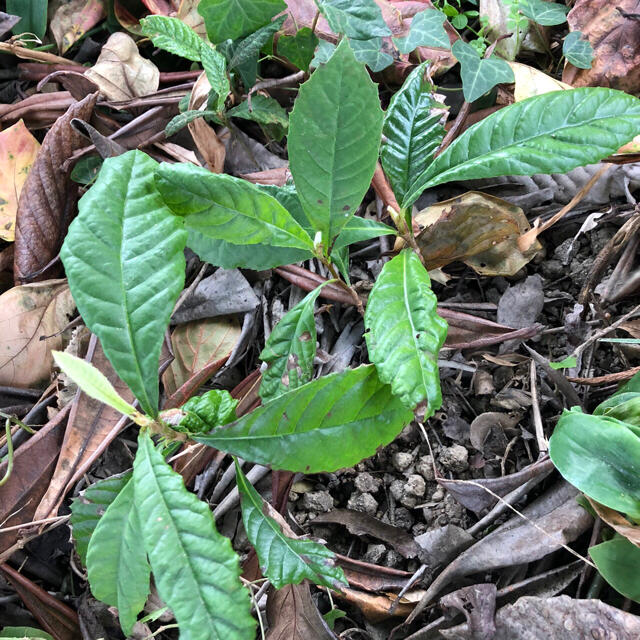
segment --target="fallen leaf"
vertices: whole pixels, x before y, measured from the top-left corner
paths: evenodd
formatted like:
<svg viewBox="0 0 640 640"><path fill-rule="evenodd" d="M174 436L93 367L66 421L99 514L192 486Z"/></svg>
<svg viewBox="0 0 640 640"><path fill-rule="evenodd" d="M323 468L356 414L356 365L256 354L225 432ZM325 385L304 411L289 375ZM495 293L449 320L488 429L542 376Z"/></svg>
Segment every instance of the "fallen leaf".
<svg viewBox="0 0 640 640"><path fill-rule="evenodd" d="M486 583L473 585L459 589L441 598L440 603L442 607L456 610L467 617L467 626L470 636L474 640L493 640L496 630L494 618L496 603L497 588L495 584ZM448 630L441 630L441 634L446 638L456 639L460 636L449 635Z"/></svg>
<svg viewBox="0 0 640 640"><path fill-rule="evenodd" d="M396 606L393 611L389 611L398 598L391 595L375 595L354 589L344 588L341 593L333 596L342 599L358 608L369 622L378 623L394 617L406 618L411 612L415 606L416 602L409 599L410 593L405 594L405 595Z"/></svg>
<svg viewBox="0 0 640 640"><path fill-rule="evenodd" d="M22 19L18 16L10 14L0 11L0 39L7 33Z"/></svg>
<svg viewBox="0 0 640 640"><path fill-rule="evenodd" d="M28 174L40 148L40 144L27 129L23 121L19 120L16 124L0 132L0 238L7 241L13 241L15 236L15 224L19 197Z"/></svg>
<svg viewBox="0 0 640 640"><path fill-rule="evenodd" d="M197 10L198 5L200 0L181 0L176 17L194 30L202 39L206 38L206 29L204 19Z"/></svg>
<svg viewBox="0 0 640 640"><path fill-rule="evenodd" d="M626 518L616 511L597 502L586 496L589 502L599 517L608 525L613 528L616 532L625 537L636 546L640 547L640 526L632 524Z"/></svg>
<svg viewBox="0 0 640 640"><path fill-rule="evenodd" d="M337 562L344 572L350 586L363 590L376 592L383 591L399 591L405 587L412 574L408 572L389 567L376 565L337 554L336 553Z"/></svg>
<svg viewBox="0 0 640 640"><path fill-rule="evenodd" d="M15 243L14 271L16 280L45 280L52 276L53 268L43 270L59 253L70 222L76 211L77 187L69 178L72 167L64 168L65 161L77 150L86 146L86 140L70 126L71 119L78 118L89 121L99 94L94 94L81 101L73 103L62 116L58 118L45 137L41 148L24 185L18 203Z"/></svg>
<svg viewBox="0 0 640 640"><path fill-rule="evenodd" d="M60 350L63 346L63 337L57 334L68 324L70 317L76 308L66 280L52 280L43 282L24 285L12 288L0 296L0 384L21 387L33 387L49 380L53 364L51 350Z"/></svg>
<svg viewBox="0 0 640 640"><path fill-rule="evenodd" d="M50 22L50 28L58 46L59 52L63 54L88 31L106 17L106 13L103 0L71 0L66 3L60 4Z"/></svg>
<svg viewBox="0 0 640 640"><path fill-rule="evenodd" d="M568 63L564 67L562 80L574 87L591 86L604 86L636 94L640 91L640 21L624 15L624 13L635 14L640 13L640 3L636 0L623 0L613 3L603 0L577 0L567 17L571 31L580 31L590 42L594 51L594 58L590 69L579 69Z"/></svg>
<svg viewBox="0 0 640 640"><path fill-rule="evenodd" d="M112 34L104 45L95 65L84 73L87 77L100 87L101 93L108 99L112 101L123 101L137 97L147 95L157 91L159 84L159 70L153 63L140 55L135 41L128 35L122 32L117 32Z"/></svg>
<svg viewBox="0 0 640 640"><path fill-rule="evenodd" d="M561 82L539 70L528 65L517 62L508 62L514 74L515 79L514 100L517 102L533 96L541 95L548 92L561 90L572 89L571 85Z"/></svg>
<svg viewBox="0 0 640 640"><path fill-rule="evenodd" d="M241 335L241 327L239 322L234 316L197 320L177 327L172 333L171 342L175 358L162 377L165 393L170 396L187 381L194 374L214 362L218 362L220 367L224 364L233 350ZM211 375L216 371L211 371Z"/></svg>

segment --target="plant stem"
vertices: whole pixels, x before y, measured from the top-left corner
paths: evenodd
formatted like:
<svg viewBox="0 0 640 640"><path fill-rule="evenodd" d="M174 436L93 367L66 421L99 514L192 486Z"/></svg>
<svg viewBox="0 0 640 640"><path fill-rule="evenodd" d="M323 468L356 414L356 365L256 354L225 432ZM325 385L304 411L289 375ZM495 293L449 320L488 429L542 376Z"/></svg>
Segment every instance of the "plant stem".
<svg viewBox="0 0 640 640"><path fill-rule="evenodd" d="M344 282L332 263L322 255L321 259L322 263L327 267L332 276L340 287L347 291L352 298L359 313L364 316L364 308L361 299L355 290L345 282Z"/></svg>

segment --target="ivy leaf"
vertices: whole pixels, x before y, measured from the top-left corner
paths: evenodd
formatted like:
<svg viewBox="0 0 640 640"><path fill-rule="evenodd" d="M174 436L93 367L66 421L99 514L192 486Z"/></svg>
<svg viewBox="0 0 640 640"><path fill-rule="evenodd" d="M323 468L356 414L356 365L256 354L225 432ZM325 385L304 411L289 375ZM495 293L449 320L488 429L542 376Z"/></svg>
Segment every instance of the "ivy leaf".
<svg viewBox="0 0 640 640"><path fill-rule="evenodd" d="M200 61L200 51L204 41L193 30L178 18L157 15L152 15L140 20L142 34L150 38L155 46L178 56L194 61Z"/></svg>
<svg viewBox="0 0 640 640"><path fill-rule="evenodd" d="M174 613L180 628L181 640L254 640L256 622L250 614L250 600L248 590L241 584L239 560L228 539L216 531L212 514L208 506L187 490L180 475L174 472L154 447L152 440L145 431L138 437L138 450L134 463L134 478L136 507L141 521L145 523L142 529L142 540L147 551L159 595Z"/></svg>
<svg viewBox="0 0 640 640"><path fill-rule="evenodd" d="M443 48L448 49L452 46L444 26L447 17L441 11L434 9L425 9L415 15L411 21L409 33L405 38L393 38L393 42L401 53L406 54L410 53L419 46Z"/></svg>
<svg viewBox="0 0 640 640"><path fill-rule="evenodd" d="M411 72L400 89L392 98L386 113L383 128L385 139L380 155L383 168L398 201L403 202L411 185L426 169L431 162L434 154L445 135L445 130L441 123L443 106L434 100L424 79L424 73L429 62L424 62ZM414 202L410 202L403 206L410 207Z"/></svg>
<svg viewBox="0 0 640 640"><path fill-rule="evenodd" d="M415 410L420 421L430 416L440 407L442 402L437 361L438 353L446 337L447 323L435 313L437 301L431 289L428 273L415 253L409 249L405 249L397 256L385 264L369 296L364 319L368 331L365 335L370 359L375 365L380 379L390 385L393 392L408 409Z"/></svg>
<svg viewBox="0 0 640 640"><path fill-rule="evenodd" d="M130 634L140 612L144 607L149 592L150 570L144 547L139 543L142 536L142 528L134 502L134 482L130 479L100 519L90 540L87 555L87 571L92 593L98 599L118 609L120 622L125 635Z"/></svg>
<svg viewBox="0 0 640 640"><path fill-rule="evenodd" d="M83 491L79 497L73 499L71 506L71 516L70 521L73 537L76 544L76 550L84 566L87 564L86 555L90 539L101 517L109 506L128 482L131 477L131 471L127 473L96 482Z"/></svg>
<svg viewBox="0 0 640 640"><path fill-rule="evenodd" d="M365 64L374 72L382 71L393 63L393 57L387 53L382 51L382 38L378 37L374 37L366 40L358 40L353 38L349 38L349 44L354 53L356 60Z"/></svg>
<svg viewBox="0 0 640 640"><path fill-rule="evenodd" d="M571 31L565 38L563 42L563 54L568 61L574 66L583 69L590 69L592 65L592 61L595 54L592 46L588 39L583 39L583 34L579 31Z"/></svg>
<svg viewBox="0 0 640 640"><path fill-rule="evenodd" d="M262 571L271 582L274 588L279 589L288 584L298 584L306 578L316 584L338 589L340 584L348 585L342 569L335 564L335 555L323 545L311 540L297 538L280 515L270 505L263 501L260 495L247 479L236 460L235 462L237 486L240 493L243 523L247 537L256 550Z"/></svg>
<svg viewBox="0 0 640 640"><path fill-rule="evenodd" d="M540 25L547 26L552 26L562 24L567 20L568 7L554 2L547 2L543 0L519 0L517 5L519 10L528 18Z"/></svg>
<svg viewBox="0 0 640 640"><path fill-rule="evenodd" d="M360 40L365 40L377 36L391 36L391 31L383 19L381 10L373 0L316 0L316 4L334 32L338 34L344 34L348 37Z"/></svg>
<svg viewBox="0 0 640 640"><path fill-rule="evenodd" d="M214 45L229 39L234 40L252 33L269 22L273 16L288 8L284 0L199 0L198 11L204 19L208 37Z"/></svg>
<svg viewBox="0 0 640 640"><path fill-rule="evenodd" d="M413 417L393 395L389 386L381 383L372 364L322 377L276 398L227 426L216 429L207 435L196 437L195 440L260 464L269 465L274 469L314 473L352 466L364 458L373 455L377 448L390 442Z"/></svg>
<svg viewBox="0 0 640 640"><path fill-rule="evenodd" d="M301 386L311 380L313 373L313 362L316 352L316 343L317 337L314 313L314 304L322 289L320 285L286 313L273 329L259 358L269 365L262 375L259 393L263 401L268 401L286 392Z"/></svg>
<svg viewBox="0 0 640 640"><path fill-rule="evenodd" d="M290 165L297 191L305 212L314 229L321 232L326 249L330 242L342 229L360 204L369 187L377 159L382 123L382 112L380 108L377 89L363 66L357 62L347 41L342 41L325 66L317 69L301 87L291 115L288 142Z"/></svg>
<svg viewBox="0 0 640 640"><path fill-rule="evenodd" d="M279 247L313 250L313 242L307 233L275 199L246 181L226 175L214 174L203 168L188 164L163 164L158 166L155 175L156 184L165 202L176 215L184 216L184 223L191 236L196 232L206 238L217 239L241 245L270 244Z"/></svg>
<svg viewBox="0 0 640 640"><path fill-rule="evenodd" d="M259 29L241 41L234 47L233 54L229 64L232 69L237 68L250 61L255 61L257 64L258 54L262 48L284 24L286 16L282 16L273 22Z"/></svg>
<svg viewBox="0 0 640 640"><path fill-rule="evenodd" d="M236 419L236 408L239 400L232 398L229 392L225 390L214 389L196 397L192 398L181 407L181 411L185 414L174 430L191 434L206 433L211 430L211 425L221 426L229 423Z"/></svg>
<svg viewBox="0 0 640 640"><path fill-rule="evenodd" d="M315 51L314 57L309 67L316 68L327 63L335 51L336 49L336 45L325 40L320 39Z"/></svg>
<svg viewBox="0 0 640 640"><path fill-rule="evenodd" d="M274 124L287 128L289 123L287 114L283 107L274 99L260 95L255 95L252 98L250 111L248 101L244 101L237 106L227 112L228 116L236 117L257 122L265 125Z"/></svg>
<svg viewBox="0 0 640 640"><path fill-rule="evenodd" d="M478 51L472 46L458 39L452 46L452 52L460 64L460 71L463 87L464 97L467 102L473 102L482 96L498 84L514 82L514 77L512 69L506 61L494 56L488 59L482 59Z"/></svg>
<svg viewBox="0 0 640 640"><path fill-rule="evenodd" d="M280 36L277 42L277 49L278 55L284 57L301 70L308 71L310 63L313 58L315 49L318 44L319 40L313 31L308 27L303 27L296 32L295 36Z"/></svg>
<svg viewBox="0 0 640 640"><path fill-rule="evenodd" d="M332 248L332 257L335 252L354 243L363 241L385 235L396 235L397 231L393 228L378 221L357 216L353 216L346 225L336 239Z"/></svg>
<svg viewBox="0 0 640 640"><path fill-rule="evenodd" d="M153 173L157 163L142 151L130 151L117 157L106 159L95 183L79 201L79 214L71 224L61 251L61 255L73 297L87 326L99 338L105 353L119 375L129 386L145 411L152 416L157 415L158 399L158 364L164 335L174 305L184 285L186 234L181 220L171 214L156 190Z"/></svg>
<svg viewBox="0 0 640 640"><path fill-rule="evenodd" d="M216 109L219 113L224 111L225 103L227 97L230 91L230 85L226 70L226 61L223 55L215 49L207 44L203 44L201 48L201 58L204 70L212 90L216 95Z"/></svg>
<svg viewBox="0 0 640 640"><path fill-rule="evenodd" d="M492 114L463 133L441 154L413 184L404 201L413 202L424 189L455 180L467 180L509 175L523 175L565 173L579 166L595 163L613 153L636 135L640 126L640 100L621 91L590 87L547 93L518 102Z"/></svg>

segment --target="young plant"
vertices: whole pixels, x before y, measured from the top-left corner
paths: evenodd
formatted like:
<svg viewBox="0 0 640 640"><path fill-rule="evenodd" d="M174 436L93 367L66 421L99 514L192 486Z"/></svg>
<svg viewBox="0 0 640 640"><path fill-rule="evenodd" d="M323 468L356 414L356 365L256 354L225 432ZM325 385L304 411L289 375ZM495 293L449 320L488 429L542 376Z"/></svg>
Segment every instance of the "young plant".
<svg viewBox="0 0 640 640"><path fill-rule="evenodd" d="M228 541L217 532L209 507L186 489L180 477L165 463L165 454L187 438L272 468L304 473L327 472L354 465L394 439L411 419L426 420L441 404L436 356L446 337L446 323L438 316L428 274L418 254L407 248L384 265L365 305L346 281L349 244L395 231L391 227L354 216L371 183L384 130L383 164L403 209L389 212L410 246L415 246L406 218L414 201L425 188L451 180L568 170L604 158L633 137L640 123L640 101L621 92L604 89L580 89L544 95L508 107L470 128L434 160L444 132L423 78L424 65L415 70L383 116L376 87L346 39L301 88L291 115L288 148L294 187L264 188L188 164L159 164L138 150L106 160L94 185L84 195L61 252L71 290L86 325L98 336L107 357L139 401L142 413L119 398L107 380L86 363L66 354L56 354L57 363L87 393L118 409L141 427L132 476L102 483L91 489L90 505L76 503L72 520L80 554L84 547L90 584L95 596L118 608L124 632L130 631L147 597L151 572L162 600L175 614L183 639L242 640L255 637L248 590L240 583L238 558ZM158 361L172 310L184 285L185 245L214 266L264 269L316 257L363 312L370 364L312 380L316 344L313 304L324 293L319 287L287 313L271 334L261 355L267 366L260 390L263 405L244 416L235 416L235 404L226 391L211 391L168 413L159 412ZM245 527L265 574L276 587L306 579L337 589L346 581L332 554L318 543L294 537L277 515L267 508L237 468Z"/></svg>

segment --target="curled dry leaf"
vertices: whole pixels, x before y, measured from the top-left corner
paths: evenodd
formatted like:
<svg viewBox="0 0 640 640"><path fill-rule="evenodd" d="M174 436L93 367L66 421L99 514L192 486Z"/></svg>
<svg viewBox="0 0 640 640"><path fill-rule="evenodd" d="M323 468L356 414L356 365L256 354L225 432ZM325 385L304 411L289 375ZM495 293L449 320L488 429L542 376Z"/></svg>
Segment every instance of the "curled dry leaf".
<svg viewBox="0 0 640 640"><path fill-rule="evenodd" d="M613 528L616 532L625 537L636 546L640 547L640 526L633 524L618 512L606 506L601 504L586 496L589 502L599 517L608 525Z"/></svg>
<svg viewBox="0 0 640 640"><path fill-rule="evenodd" d="M594 50L594 57L591 69L579 69L567 63L563 73L563 81L575 87L588 86L601 86L614 88L636 95L640 90L640 21L624 14L638 14L639 10L638 0L623 0L613 3L603 0L577 0L567 17L571 31L581 31L591 44Z"/></svg>
<svg viewBox="0 0 640 640"><path fill-rule="evenodd" d="M40 144L27 129L23 121L19 119L17 123L0 133L0 238L7 241L13 241L15 236L15 224L19 197L28 174L40 148Z"/></svg>
<svg viewBox="0 0 640 640"><path fill-rule="evenodd" d="M194 30L202 39L206 38L206 29L204 19L197 10L199 0L181 0L179 8L176 17Z"/></svg>
<svg viewBox="0 0 640 640"><path fill-rule="evenodd" d="M45 280L51 275L52 269L42 270L57 256L76 208L77 187L69 178L72 167L66 167L65 162L77 150L87 145L85 139L71 127L70 122L75 118L90 120L98 95L94 94L71 105L63 116L59 117L45 137L41 148L23 187L18 204L15 243L14 271L16 280L26 280L30 279Z"/></svg>
<svg viewBox="0 0 640 640"><path fill-rule="evenodd" d="M464 587L441 598L440 603L444 608L457 610L467 618L467 626L473 640L493 640L496 630L494 620L496 602L497 588L495 584L487 583ZM447 630L441 630L442 635L446 638L455 638L460 636L448 635Z"/></svg>
<svg viewBox="0 0 640 640"><path fill-rule="evenodd" d="M52 280L12 288L0 296L0 384L21 387L33 387L48 381L53 364L51 351L61 349L63 345L63 337L57 334L67 325L75 307L69 288L65 280Z"/></svg>
<svg viewBox="0 0 640 640"><path fill-rule="evenodd" d="M223 173L226 148L217 135L214 129L202 118L198 118L187 125L196 146L212 173ZM189 110L206 110L208 97L211 90L211 86L204 71L198 78L193 88L189 103Z"/></svg>
<svg viewBox="0 0 640 640"><path fill-rule="evenodd" d="M85 75L99 87L102 94L111 101L123 101L153 93L159 88L159 70L153 63L140 55L135 41L128 35L122 32L116 32L111 35L103 47L96 63L93 67L86 71Z"/></svg>
<svg viewBox="0 0 640 640"><path fill-rule="evenodd" d="M223 366L240 338L241 332L241 326L237 319L231 316L221 318L196 320L177 327L173 332L171 338L172 347L175 358L163 375L162 380L164 386L165 394L171 395L196 373L215 362L219 363L219 367ZM211 376L216 370L211 370Z"/></svg>
<svg viewBox="0 0 640 640"><path fill-rule="evenodd" d="M341 592L335 596L357 607L362 613L367 620L373 623L378 623L389 619L393 617L405 618L410 614L414 607L422 592L418 592L418 598L415 598L415 593L409 592L403 596L391 612L392 605L399 599L393 594L384 594L376 595L353 589L343 588Z"/></svg>
<svg viewBox="0 0 640 640"><path fill-rule="evenodd" d="M548 92L569 89L573 88L571 86L554 78L535 68L528 65L517 62L508 62L514 74L515 81L514 100L517 102L533 96L540 95Z"/></svg>
<svg viewBox="0 0 640 640"><path fill-rule="evenodd" d="M50 28L59 50L62 55L90 29L107 16L103 0L73 0L59 5L50 23Z"/></svg>

